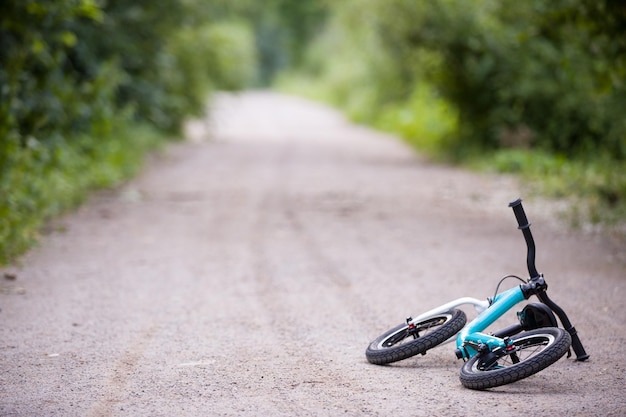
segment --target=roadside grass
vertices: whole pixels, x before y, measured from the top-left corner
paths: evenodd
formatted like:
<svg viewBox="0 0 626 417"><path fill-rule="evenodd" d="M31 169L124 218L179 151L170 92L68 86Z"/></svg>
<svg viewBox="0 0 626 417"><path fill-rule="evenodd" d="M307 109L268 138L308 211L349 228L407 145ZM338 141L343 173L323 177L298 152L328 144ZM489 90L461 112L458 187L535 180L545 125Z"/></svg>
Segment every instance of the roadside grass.
<svg viewBox="0 0 626 417"><path fill-rule="evenodd" d="M566 201L568 209L564 214L572 227L599 229L626 240L626 173L623 163L601 154L591 156L586 159L569 159L560 155L554 155L535 150L506 149L466 161L467 166L480 171L515 174L520 177L531 193L554 199Z"/></svg>
<svg viewBox="0 0 626 417"><path fill-rule="evenodd" d="M163 134L146 125L132 124L125 122L118 125L99 140L97 146L80 145L93 143L93 139L83 140L79 137L68 138L60 144L52 148L34 141L14 152L6 165L0 186L0 265L12 263L27 250L37 243L48 220L76 207L85 200L89 193L94 190L118 185L134 175L141 169L144 158L148 152L157 149L168 140Z"/></svg>

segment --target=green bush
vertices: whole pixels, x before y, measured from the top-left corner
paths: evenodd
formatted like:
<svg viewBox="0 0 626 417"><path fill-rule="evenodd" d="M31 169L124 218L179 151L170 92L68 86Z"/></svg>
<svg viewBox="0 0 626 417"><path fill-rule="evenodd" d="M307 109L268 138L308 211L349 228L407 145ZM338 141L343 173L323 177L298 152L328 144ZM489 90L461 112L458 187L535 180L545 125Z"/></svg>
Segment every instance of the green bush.
<svg viewBox="0 0 626 417"><path fill-rule="evenodd" d="M577 156L602 148L620 160L626 158L626 121L615 112L626 105L626 87L623 82L626 71L624 56L625 42L614 38L626 22L624 11L614 16L609 2L582 2L573 0L512 2L445 0L430 3L393 0L382 3L374 2L369 18L389 56L405 84L409 86L421 80L431 83L444 98L459 109L459 128L455 142L446 142L459 157L468 152L507 147L530 147ZM615 28L598 24L594 19L612 20L621 17ZM433 61L432 54L439 57Z"/></svg>
<svg viewBox="0 0 626 417"><path fill-rule="evenodd" d="M441 140L441 145L450 155L460 159L469 154L510 147L526 147L578 157L600 150L619 160L626 160L626 119L619 113L626 105L626 39L623 35L626 24L626 10L611 0L500 1L486 0L441 0L430 2L403 0L353 0L332 5L333 14L326 31L310 49L308 70L311 75L322 77L329 86L330 100L342 106L361 120L372 122L388 107L410 105L412 94L424 85L457 111L458 119L457 130Z"/></svg>
<svg viewBox="0 0 626 417"><path fill-rule="evenodd" d="M500 150L489 157L473 161L472 164L479 169L494 172L514 173L522 177L522 184L531 193L568 201L569 212L565 213L574 225L590 224L599 225L609 231L614 230L624 235L623 227L626 216L626 176L623 172L623 163L607 156L601 156L589 161L568 158L563 155L519 149Z"/></svg>
<svg viewBox="0 0 626 417"><path fill-rule="evenodd" d="M226 21L182 29L174 36L169 45L173 55L178 59L180 69L180 89L178 95L192 98L203 107L206 101L206 95L198 95L197 90L206 92L217 89L230 90L239 90L249 86L254 83L256 72L256 52L254 48L254 36L250 27L242 22Z"/></svg>
<svg viewBox="0 0 626 417"><path fill-rule="evenodd" d="M449 138L458 131L458 116L455 108L447 101L434 92L430 85L425 83L417 85L414 93L405 101L389 104L383 107L380 112L374 120L374 126L380 129L394 133L406 138L407 142L420 151L425 152L434 157L443 158L442 151L442 138Z"/></svg>
<svg viewBox="0 0 626 417"><path fill-rule="evenodd" d="M499 1L493 0L439 0L430 2L409 0L349 0L332 3L327 28L309 47L304 75L284 77L280 85L296 88L307 84L306 90L342 108L354 119L400 134L417 147L439 158L460 162L482 157L495 166L507 161L519 172L545 182L544 190L554 195L578 195L597 207L606 207L606 218L616 213L624 218L626 174L622 167L626 158L626 119L622 114L626 103L626 9L618 2L610 0ZM576 178L579 187L570 184L569 178ZM541 175L549 167L550 175ZM316 81L306 82L307 75Z"/></svg>
<svg viewBox="0 0 626 417"><path fill-rule="evenodd" d="M194 19L212 7L198 1L165 0L160 2L140 3L115 0L99 3L94 0L7 0L0 3L0 265L13 259L32 244L46 221L81 202L91 189L116 185L137 171L145 154L176 135L186 117L203 113L207 95L213 88L241 89L254 75L255 62L251 32L241 25Z"/></svg>
<svg viewBox="0 0 626 417"><path fill-rule="evenodd" d="M71 139L75 142L86 146L57 146L52 149L38 142L33 141L11 154L11 169L6 171L0 184L0 264L10 261L34 244L37 240L41 229L48 220L81 203L90 191L96 188L109 187L119 184L137 172L141 167L143 158L147 151L155 149L164 140L163 136L147 125L130 124L128 118L119 117L110 121L114 126L107 135L98 136L99 146L91 146L92 139L87 136L76 136Z"/></svg>

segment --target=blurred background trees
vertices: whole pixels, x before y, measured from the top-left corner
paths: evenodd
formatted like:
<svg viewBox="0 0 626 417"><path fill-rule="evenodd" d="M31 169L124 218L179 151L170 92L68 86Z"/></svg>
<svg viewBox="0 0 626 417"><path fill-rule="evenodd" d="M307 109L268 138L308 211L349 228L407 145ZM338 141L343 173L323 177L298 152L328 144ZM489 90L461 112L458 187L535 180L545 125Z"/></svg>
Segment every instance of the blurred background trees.
<svg viewBox="0 0 626 417"><path fill-rule="evenodd" d="M275 86L326 101L345 110L353 119L396 133L434 158L456 161L482 161L482 166L524 174L551 194L583 196L587 215L595 220L626 218L626 116L626 7L618 0L435 0L345 0L337 3L326 0L164 0L159 2L120 0L3 0L0 9L0 263L10 259L32 243L45 220L80 202L90 189L117 184L138 170L143 155L168 139L178 137L185 119L204 114L207 99L213 91Z"/></svg>
<svg viewBox="0 0 626 417"><path fill-rule="evenodd" d="M250 25L232 11L228 1L212 1L209 6L198 0L129 1L124 0L7 0L0 3L0 263L5 262L32 244L45 221L81 201L90 189L117 184L137 171L146 152L178 134L186 118L204 113L208 93L218 89L239 89L252 84L256 70L255 39Z"/></svg>
<svg viewBox="0 0 626 417"><path fill-rule="evenodd" d="M455 125L447 142L448 152L457 152L461 158L470 152L509 147L530 147L577 157L593 152L605 152L618 159L626 159L626 119L623 112L626 107L626 6L615 0L533 0L524 2L485 0L440 0L432 2L404 0L349 0L332 7L332 18L324 33L310 50L308 71L325 82L329 90L341 91L330 98L351 111L357 119L374 120L391 108L405 106L420 90L426 90L438 100L443 100L454 116ZM362 108L352 97L359 93L368 104Z"/></svg>
<svg viewBox="0 0 626 417"><path fill-rule="evenodd" d="M626 4L617 0L530 0L521 2L509 0L348 0L330 4L324 31L310 45L302 67L281 79L281 86L331 102L345 110L353 119L399 134L421 151L439 159L473 164L485 169L521 173L536 192L572 199L572 205L586 221L597 223L623 222L626 215Z"/></svg>

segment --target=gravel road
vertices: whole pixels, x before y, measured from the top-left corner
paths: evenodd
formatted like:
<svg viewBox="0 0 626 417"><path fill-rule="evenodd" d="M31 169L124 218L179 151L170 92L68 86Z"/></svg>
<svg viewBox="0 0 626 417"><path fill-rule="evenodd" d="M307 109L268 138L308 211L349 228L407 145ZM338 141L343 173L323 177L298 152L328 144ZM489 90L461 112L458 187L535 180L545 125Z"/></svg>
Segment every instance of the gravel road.
<svg viewBox="0 0 626 417"><path fill-rule="evenodd" d="M562 228L551 205L521 193L521 189L512 178L476 174L426 162L395 138L349 123L332 110L303 100L267 92L252 92L239 95L220 95L213 104L211 119L191 125L188 142L175 144L151 160L141 175L117 190L99 193L80 209L54 222L47 237L17 265L0 270L0 416L383 416L508 415L549 416L626 416L625 378L626 262L622 251L603 238ZM444 345L422 356L387 366L370 365L363 355L369 341L407 317L463 295L483 298L492 295L499 278L507 274L525 275L525 244L507 202L522 195L538 248L537 267L546 275L552 297L569 313L591 358L583 363L564 358L541 373L510 385L485 391L463 389L458 378L461 362L455 359L452 345Z"/></svg>

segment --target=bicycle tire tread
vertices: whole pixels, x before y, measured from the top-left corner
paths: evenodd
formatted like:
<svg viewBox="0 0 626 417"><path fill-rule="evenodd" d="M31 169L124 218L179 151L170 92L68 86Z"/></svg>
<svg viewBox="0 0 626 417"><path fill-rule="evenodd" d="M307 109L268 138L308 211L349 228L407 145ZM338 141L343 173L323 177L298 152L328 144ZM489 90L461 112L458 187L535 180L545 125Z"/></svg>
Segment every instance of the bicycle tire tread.
<svg viewBox="0 0 626 417"><path fill-rule="evenodd" d="M407 343L387 348L379 348L378 345L392 334L405 327L407 324L401 324L386 332L371 342L366 351L366 357L369 362L374 364L381 365L392 363L420 354L424 354L430 349L444 342L454 335L463 328L467 320L465 313L461 310L454 309L447 312L452 314L452 318L439 328L431 333Z"/></svg>
<svg viewBox="0 0 626 417"><path fill-rule="evenodd" d="M463 386L470 389L482 390L508 384L525 378L537 373L558 361L569 350L571 343L571 338L569 334L560 328L561 334L557 339L553 345L539 354L523 362L524 366L514 366L493 371L488 371L480 374L464 372L465 364L461 372L460 379Z"/></svg>

